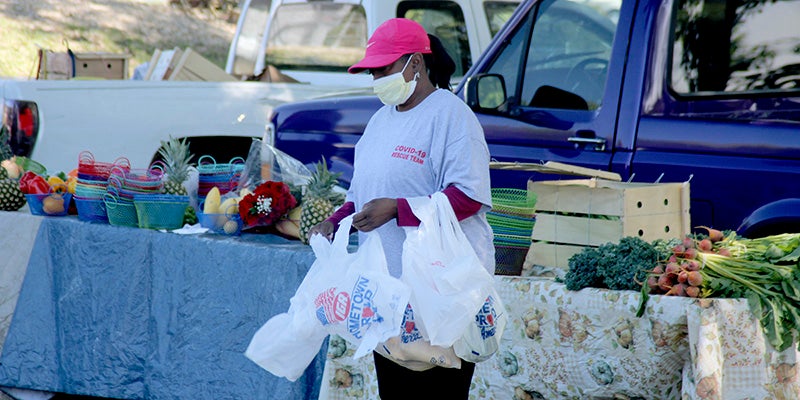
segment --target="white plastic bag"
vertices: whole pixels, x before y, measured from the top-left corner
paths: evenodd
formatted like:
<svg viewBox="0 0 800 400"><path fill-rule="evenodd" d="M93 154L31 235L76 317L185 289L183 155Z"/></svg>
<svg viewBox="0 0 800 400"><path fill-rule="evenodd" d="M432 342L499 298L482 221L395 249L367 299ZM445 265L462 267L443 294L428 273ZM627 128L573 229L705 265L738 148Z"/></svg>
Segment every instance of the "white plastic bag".
<svg viewBox="0 0 800 400"><path fill-rule="evenodd" d="M493 277L487 272L463 232L446 195L438 191L430 197L408 198L409 205L421 222L419 228L407 228L402 257L403 271L401 279L411 287L412 295L410 303L419 317L422 334L434 346L451 347L474 321L474 316L480 310L494 283Z"/></svg>
<svg viewBox="0 0 800 400"><path fill-rule="evenodd" d="M337 334L357 347L354 358L358 358L375 349L379 343L397 335L410 294L410 289L402 282L389 274L380 239L377 233L368 234L367 239L355 253L348 253L349 233L353 217L343 219L332 243L320 235L314 235L309 242L317 257L290 301L290 306L287 312L272 317L255 333L245 353L248 358L274 375L284 377L292 381L300 377L318 352L325 337L331 334Z"/></svg>
<svg viewBox="0 0 800 400"><path fill-rule="evenodd" d="M284 377L291 381L298 379L318 353L325 338L329 334L315 321L313 304L308 301L302 293L306 292L313 283L329 267L324 263L331 258L326 254L314 262L296 291L294 296L290 299L290 306L287 312L276 315L269 319L254 335L245 352L245 356L264 369L276 376Z"/></svg>
<svg viewBox="0 0 800 400"><path fill-rule="evenodd" d="M359 358L373 351L379 343L397 335L410 294L409 287L389 273L380 237L376 231L368 233L364 242L360 244L356 252L351 254L347 250L349 232L352 224L352 215L342 220L332 243L320 235L314 235L310 240L310 244L317 258L316 263L324 264L325 268L314 276L308 283L307 287L301 286L304 303L312 304L316 321L328 334L336 334L357 347L353 358Z"/></svg>
<svg viewBox="0 0 800 400"><path fill-rule="evenodd" d="M375 351L398 364L415 371L423 371L438 366L448 368L461 368L461 360L454 351L453 347L432 346L422 335L416 324L412 306L407 305L399 335L391 338L377 347Z"/></svg>
<svg viewBox="0 0 800 400"><path fill-rule="evenodd" d="M452 345L456 355L462 359L475 363L484 361L492 357L497 351L508 319L508 315L502 302L495 288L492 288L490 294L486 299L480 310L475 316L474 322L467 329L462 336Z"/></svg>
<svg viewBox="0 0 800 400"><path fill-rule="evenodd" d="M321 329L309 329L297 318L297 314L292 312L279 314L269 319L254 335L245 352L245 356L275 376L284 377L292 382L300 377L319 351L327 333Z"/></svg>

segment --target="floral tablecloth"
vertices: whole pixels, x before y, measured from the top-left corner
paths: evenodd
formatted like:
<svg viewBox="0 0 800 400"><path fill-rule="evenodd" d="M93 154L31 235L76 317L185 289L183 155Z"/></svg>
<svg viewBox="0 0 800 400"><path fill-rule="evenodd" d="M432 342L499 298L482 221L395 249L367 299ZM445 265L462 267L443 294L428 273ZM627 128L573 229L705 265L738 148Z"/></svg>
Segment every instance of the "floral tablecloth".
<svg viewBox="0 0 800 400"><path fill-rule="evenodd" d="M498 354L488 361L478 364L470 394L471 399L550 399L637 398L663 400L670 399L796 399L800 397L796 346L778 354L765 342L756 319L750 314L745 300L731 299L710 299L698 300L676 297L652 296L643 317L635 317L639 301L639 292L590 289L575 292L550 279L497 276L496 283L510 317ZM353 350L342 340L333 336L330 341L320 394L320 399L377 399L377 386L371 356L353 360Z"/></svg>

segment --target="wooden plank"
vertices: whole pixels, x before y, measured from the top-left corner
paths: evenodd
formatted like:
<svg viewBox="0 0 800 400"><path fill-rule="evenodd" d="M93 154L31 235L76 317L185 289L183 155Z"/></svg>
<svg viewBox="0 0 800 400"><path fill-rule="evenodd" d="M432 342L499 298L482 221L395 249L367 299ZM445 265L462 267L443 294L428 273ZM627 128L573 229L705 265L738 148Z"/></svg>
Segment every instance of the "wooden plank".
<svg viewBox="0 0 800 400"><path fill-rule="evenodd" d="M687 214L679 211L665 214L623 217L618 220L611 220L538 213L532 233L532 239L545 241L583 245L598 246L608 242L617 243L624 236L634 236L646 241L652 241L658 239L680 238L686 234L685 221Z"/></svg>
<svg viewBox="0 0 800 400"><path fill-rule="evenodd" d="M625 216L622 221L622 236L635 236L649 242L658 239L682 238L687 232L683 231L684 221L684 214L678 211L670 213L651 215Z"/></svg>
<svg viewBox="0 0 800 400"><path fill-rule="evenodd" d="M532 163L506 162L490 162L490 169L518 170L554 174L573 175L600 178L615 181L622 181L619 174L603 170L593 169L572 165L551 161L542 164Z"/></svg>
<svg viewBox="0 0 800 400"><path fill-rule="evenodd" d="M588 179L586 180L549 181L536 182L529 181L529 190L535 193L537 197L536 209L540 211L597 215L622 216L624 211L623 206L623 191L610 188L597 188L597 180Z"/></svg>
<svg viewBox="0 0 800 400"><path fill-rule="evenodd" d="M161 55L161 49L155 49L151 58L148 64L148 69L144 74L142 80L150 80L150 77L155 69Z"/></svg>
<svg viewBox="0 0 800 400"><path fill-rule="evenodd" d="M545 213L537 213L536 222L532 231L532 240L569 244L597 246L610 242L616 243L620 240L623 234L622 220L610 220L549 214Z"/></svg>
<svg viewBox="0 0 800 400"><path fill-rule="evenodd" d="M690 185L688 181L682 183L681 215L682 221L682 228L680 237L682 238L691 232L690 202Z"/></svg>
<svg viewBox="0 0 800 400"><path fill-rule="evenodd" d="M75 77L97 78L112 79L128 79L128 60L130 56L126 54L106 53L74 53L75 61Z"/></svg>
<svg viewBox="0 0 800 400"><path fill-rule="evenodd" d="M201 55L189 48L187 48L183 53L180 59L176 64L168 80L203 81L212 81L216 82L227 81L236 81L237 79Z"/></svg>
<svg viewBox="0 0 800 400"><path fill-rule="evenodd" d="M569 270L569 258L586 248L582 246L560 245L545 242L534 241L529 250L522 268L528 269L535 265L559 268L565 270Z"/></svg>
<svg viewBox="0 0 800 400"><path fill-rule="evenodd" d="M157 60L150 71L150 73L147 80L162 80L167 79L171 71L170 66L177 54L183 53L179 48L173 48L175 49L159 51Z"/></svg>
<svg viewBox="0 0 800 400"><path fill-rule="evenodd" d="M637 183L621 183L604 181L606 182L598 182L598 187L608 188L621 191L623 202L622 208L624 216L647 215L678 212L682 209L682 203L684 184L680 183L643 184Z"/></svg>

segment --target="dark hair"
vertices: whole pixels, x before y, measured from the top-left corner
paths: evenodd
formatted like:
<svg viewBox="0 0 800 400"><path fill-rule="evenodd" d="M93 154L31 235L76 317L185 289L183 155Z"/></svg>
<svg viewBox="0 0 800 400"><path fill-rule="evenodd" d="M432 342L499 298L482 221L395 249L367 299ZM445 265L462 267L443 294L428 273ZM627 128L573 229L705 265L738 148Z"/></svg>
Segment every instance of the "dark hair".
<svg viewBox="0 0 800 400"><path fill-rule="evenodd" d="M432 53L428 54L423 54L424 61L428 70L428 74L431 81L434 85L444 89L450 89L450 79L456 68L455 63L444 47L439 38L432 34L428 34L430 41L431 49Z"/></svg>

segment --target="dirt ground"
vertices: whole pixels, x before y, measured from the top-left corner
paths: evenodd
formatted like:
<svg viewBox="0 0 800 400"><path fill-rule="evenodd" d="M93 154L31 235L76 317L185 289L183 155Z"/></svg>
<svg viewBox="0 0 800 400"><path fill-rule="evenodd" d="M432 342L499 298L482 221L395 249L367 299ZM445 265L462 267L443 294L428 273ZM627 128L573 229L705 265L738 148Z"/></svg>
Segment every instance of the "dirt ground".
<svg viewBox="0 0 800 400"><path fill-rule="evenodd" d="M186 8L170 5L167 0L0 0L0 77L26 77L30 72L39 48L63 51L67 46L76 52L106 52L131 54L130 68L150 59L155 49L166 49L190 47L223 68L230 43L235 31L238 10L214 11L196 8Z"/></svg>

